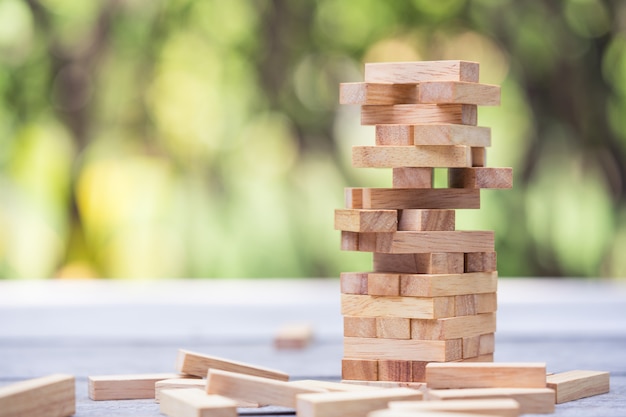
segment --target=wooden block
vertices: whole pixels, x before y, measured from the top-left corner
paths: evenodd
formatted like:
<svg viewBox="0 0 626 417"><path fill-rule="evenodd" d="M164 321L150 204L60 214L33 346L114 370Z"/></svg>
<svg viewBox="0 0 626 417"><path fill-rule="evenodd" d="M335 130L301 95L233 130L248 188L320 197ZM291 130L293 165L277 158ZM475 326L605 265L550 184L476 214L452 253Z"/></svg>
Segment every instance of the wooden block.
<svg viewBox="0 0 626 417"><path fill-rule="evenodd" d="M452 188L467 188L490 189L510 189L513 185L513 175L512 168L495 168L474 167L470 168L450 168L448 171L448 185Z"/></svg>
<svg viewBox="0 0 626 417"><path fill-rule="evenodd" d="M400 296L428 297L449 296L482 293L495 293L497 289L497 272L473 272L475 273L452 274L402 274L400 277ZM377 254L374 254L375 260Z"/></svg>
<svg viewBox="0 0 626 417"><path fill-rule="evenodd" d="M409 188L405 189L397 188L346 188L346 208L387 209L463 209L480 208L480 190L476 189L451 189L447 188L437 189L421 189Z"/></svg>
<svg viewBox="0 0 626 417"><path fill-rule="evenodd" d="M293 385L323 389L329 392L343 392L364 391L368 391L377 390L378 388L370 386L362 385L352 384L341 382L336 382L317 380L298 380L289 382L289 384Z"/></svg>
<svg viewBox="0 0 626 417"><path fill-rule="evenodd" d="M471 148L466 146L353 146L352 151L352 164L354 167L367 168L393 168L412 167L423 168L446 167L471 167Z"/></svg>
<svg viewBox="0 0 626 417"><path fill-rule="evenodd" d="M368 293L368 274L359 272L346 272L340 274L340 289L341 293L348 294L362 294L364 295Z"/></svg>
<svg viewBox="0 0 626 417"><path fill-rule="evenodd" d="M472 167L486 167L486 149L483 147L472 147L471 149Z"/></svg>
<svg viewBox="0 0 626 417"><path fill-rule="evenodd" d="M484 106L496 106L500 105L501 91L498 85L481 84L473 82L459 82L450 81L446 82L424 82L419 84L418 93L418 102L422 103L441 104L457 103L458 104L472 104Z"/></svg>
<svg viewBox="0 0 626 417"><path fill-rule="evenodd" d="M389 409L411 411L416 415L420 412L431 411L454 412L507 417L518 417L520 414L520 407L518 402L510 398L497 399L459 400L437 401L391 401L388 405Z"/></svg>
<svg viewBox="0 0 626 417"><path fill-rule="evenodd" d="M170 417L237 417L237 403L231 399L218 395L208 395L203 391L199 389L174 389L161 391L160 412Z"/></svg>
<svg viewBox="0 0 626 417"><path fill-rule="evenodd" d="M463 338L463 359L479 357L480 336L472 336Z"/></svg>
<svg viewBox="0 0 626 417"><path fill-rule="evenodd" d="M472 253L466 253L464 262L465 262L464 270L468 273L477 272L489 272L497 270L497 257L496 252L486 252L482 253L478 252Z"/></svg>
<svg viewBox="0 0 626 417"><path fill-rule="evenodd" d="M186 389L195 388L200 389L204 391L206 387L206 380L198 378L172 378L174 379L169 379L157 381L154 385L155 397L155 402L160 403L160 395L161 391L166 389L170 390L177 389Z"/></svg>
<svg viewBox="0 0 626 417"><path fill-rule="evenodd" d="M341 294L341 313L345 316L386 317L416 318L421 319L430 319L448 317L454 317L455 313L454 308L454 297L439 297L429 298L407 297L384 297L365 295Z"/></svg>
<svg viewBox="0 0 626 417"><path fill-rule="evenodd" d="M497 311L497 293L485 293L481 294L474 294L474 303L476 314L489 313Z"/></svg>
<svg viewBox="0 0 626 417"><path fill-rule="evenodd" d="M380 273L370 273L368 276L368 295L385 296L400 296L400 274Z"/></svg>
<svg viewBox="0 0 626 417"><path fill-rule="evenodd" d="M442 61L391 62L387 63L365 63L364 82L389 83L417 83L431 81L454 81L479 82L479 66L478 62L446 60Z"/></svg>
<svg viewBox="0 0 626 417"><path fill-rule="evenodd" d="M374 381L378 380L378 361L375 359L354 359L344 358L342 361L342 380L357 380Z"/></svg>
<svg viewBox="0 0 626 417"><path fill-rule="evenodd" d="M174 373L158 373L156 374L136 374L120 375L92 376L88 377L88 382L89 398L93 400L119 400L142 399L155 399L155 383L164 380L177 378L181 378L181 375Z"/></svg>
<svg viewBox="0 0 626 417"><path fill-rule="evenodd" d="M397 230L398 216L397 210L371 210L349 209L337 209L335 212L335 229L338 230L356 232L392 232Z"/></svg>
<svg viewBox="0 0 626 417"><path fill-rule="evenodd" d="M428 124L412 125L400 124L398 125L390 124L384 125L376 125L375 136L376 134L376 145L383 146L438 145L442 146L459 145L482 148L491 146L491 132L490 128L477 126L453 124Z"/></svg>
<svg viewBox="0 0 626 417"><path fill-rule="evenodd" d="M381 233L359 234L358 241L358 251L401 254L443 252L483 252L494 251L494 233L490 231L444 231L424 232L400 231L392 233ZM367 237L367 241L362 240Z"/></svg>
<svg viewBox="0 0 626 417"><path fill-rule="evenodd" d="M38 378L21 381L0 387L0 417L18 417L22 416L35 417L66 417L74 414L76 407L75 380L73 376L62 374L54 374Z"/></svg>
<svg viewBox="0 0 626 417"><path fill-rule="evenodd" d="M465 358L457 362L494 362L494 357L493 353L489 354L485 354L470 358Z"/></svg>
<svg viewBox="0 0 626 417"><path fill-rule="evenodd" d="M493 354L495 350L495 333L488 333L480 336L479 342L479 346L478 355L481 356L491 354ZM485 330L489 332L489 328L485 325ZM495 324L493 327L495 332Z"/></svg>
<svg viewBox="0 0 626 417"><path fill-rule="evenodd" d="M412 382L412 361L396 360L378 360L379 380L384 381Z"/></svg>
<svg viewBox="0 0 626 417"><path fill-rule="evenodd" d="M418 268L418 273L431 274L459 274L464 272L464 253L460 252L446 252L440 253L435 252L431 253L415 254Z"/></svg>
<svg viewBox="0 0 626 417"><path fill-rule="evenodd" d="M268 405L272 405L295 408L295 395L303 393L325 392L325 390L317 388L292 385L285 381L243 374L215 369L209 369L207 379L207 393L222 395L230 398L247 402Z"/></svg>
<svg viewBox="0 0 626 417"><path fill-rule="evenodd" d="M368 337L373 338L377 337L377 326L375 317L365 317L347 316L343 316L344 328L344 336L353 337Z"/></svg>
<svg viewBox="0 0 626 417"><path fill-rule="evenodd" d="M389 401L398 400L421 400L423 396L422 392L407 388L391 388L372 391L338 392L334 393L316 394L308 394L298 395L297 402L296 413L298 417L361 417L374 410L384 408Z"/></svg>
<svg viewBox="0 0 626 417"><path fill-rule="evenodd" d="M413 338L425 340L441 340L467 338L495 332L496 328L496 313L487 313L470 316L463 316L430 320L416 319L411 319L411 334ZM485 348L486 350L489 342L487 336L485 339ZM483 353L494 353L492 351Z"/></svg>
<svg viewBox="0 0 626 417"><path fill-rule="evenodd" d="M388 84L356 82L357 83L340 83L340 96L339 98L340 104L354 104L363 105L367 104L376 105L382 105L405 104L418 103L418 95L419 85L415 84Z"/></svg>
<svg viewBox="0 0 626 417"><path fill-rule="evenodd" d="M476 298L475 294L469 294L467 295L461 295L455 296L455 308L456 316L460 316L477 315Z"/></svg>
<svg viewBox="0 0 626 417"><path fill-rule="evenodd" d="M386 124L384 125L376 125L375 130L376 146L410 146L415 144L413 139L414 125L398 124ZM436 125L426 125L429 126L438 126Z"/></svg>
<svg viewBox="0 0 626 417"><path fill-rule="evenodd" d="M234 361L224 359L213 356L192 352L185 350L179 349L176 365L177 371L186 374L204 377L210 369L221 370L262 377L283 381L287 381L290 377L285 373L271 369Z"/></svg>
<svg viewBox="0 0 626 417"><path fill-rule="evenodd" d="M546 363L487 363L455 362L453 363L431 363L426 366L426 382L431 389L453 388L546 388Z"/></svg>
<svg viewBox="0 0 626 417"><path fill-rule="evenodd" d="M450 340L420 340L412 339L408 340L394 339L364 338L344 337L344 355L347 357L356 357L365 359L390 360L429 361L450 361L462 359L462 342L460 339Z"/></svg>
<svg viewBox="0 0 626 417"><path fill-rule="evenodd" d="M365 105L361 106L361 125L368 125L397 124L440 124L445 123L477 126L477 108L475 105L463 104L444 104L440 105L428 104L399 104L397 105Z"/></svg>
<svg viewBox="0 0 626 417"><path fill-rule="evenodd" d="M545 388L493 388L471 389L457 389L429 390L427 395L429 400L433 401L438 400L445 400L445 401L466 399L471 400L510 398L518 402L520 406L520 413L525 414L553 413L555 408L554 405L554 390Z"/></svg>
<svg viewBox="0 0 626 417"><path fill-rule="evenodd" d="M274 347L277 349L303 349L309 346L313 339L313 329L310 323L289 323L280 327L274 337Z"/></svg>
<svg viewBox="0 0 626 417"><path fill-rule="evenodd" d="M359 232L341 231L341 250L348 251L355 251L359 250Z"/></svg>
<svg viewBox="0 0 626 417"><path fill-rule="evenodd" d="M407 318L395 317L376 317L376 337L380 338L395 339L411 339L411 320Z"/></svg>
<svg viewBox="0 0 626 417"><path fill-rule="evenodd" d="M395 167L392 172L392 184L393 188L433 188L433 168L415 167Z"/></svg>
<svg viewBox="0 0 626 417"><path fill-rule="evenodd" d="M342 383L348 384L359 385L370 387L381 388L401 388L399 387L410 388L416 390L425 389L426 384L422 382L412 382L390 381L378 381L356 380L342 380Z"/></svg>
<svg viewBox="0 0 626 417"><path fill-rule="evenodd" d="M417 273L417 266L415 258L415 254L391 254L373 253L373 270L376 272L384 272L413 273Z"/></svg>
<svg viewBox="0 0 626 417"><path fill-rule="evenodd" d="M415 382L425 383L425 369L427 364L431 362L428 361L411 361L412 371L412 380Z"/></svg>
<svg viewBox="0 0 626 417"><path fill-rule="evenodd" d="M594 371L586 370L575 370L547 376L547 387L555 390L555 402L558 404L592 396L610 392L610 377L609 372Z"/></svg>
<svg viewBox="0 0 626 417"><path fill-rule="evenodd" d="M398 210L398 222L397 231L455 231L455 210L437 209L405 209L403 210Z"/></svg>

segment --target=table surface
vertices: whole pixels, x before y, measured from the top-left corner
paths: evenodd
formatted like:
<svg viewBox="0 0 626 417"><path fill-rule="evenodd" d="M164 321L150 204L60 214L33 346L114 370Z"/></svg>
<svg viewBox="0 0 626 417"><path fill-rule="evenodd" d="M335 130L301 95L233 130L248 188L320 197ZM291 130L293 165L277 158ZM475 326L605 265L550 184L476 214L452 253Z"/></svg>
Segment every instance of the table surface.
<svg viewBox="0 0 626 417"><path fill-rule="evenodd" d="M342 321L339 302L339 284L337 279L248 280L86 281L0 281L0 385L54 373L70 373L77 377L77 416L159 416L158 405L151 400L92 401L87 398L87 377L92 375L173 372L177 349L182 348L283 370L291 375L291 379L315 379L339 380L342 351ZM555 279L500 279L498 292L499 302L495 360L502 362L546 362L549 372L583 369L611 371L611 393L556 406L556 416L626 416L626 281ZM273 335L280 326L293 322L311 323L315 333L314 343L305 350L281 351L273 349ZM276 415L287 410L276 408L243 411Z"/></svg>

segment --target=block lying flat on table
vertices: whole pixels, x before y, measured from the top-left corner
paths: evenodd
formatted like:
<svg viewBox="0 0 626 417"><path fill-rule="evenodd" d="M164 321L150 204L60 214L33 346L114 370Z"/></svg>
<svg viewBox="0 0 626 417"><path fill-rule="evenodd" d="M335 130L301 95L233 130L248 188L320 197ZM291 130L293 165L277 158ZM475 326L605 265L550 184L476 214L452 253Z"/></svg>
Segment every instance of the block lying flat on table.
<svg viewBox="0 0 626 417"><path fill-rule="evenodd" d="M462 400L436 401L391 401L388 405L389 409L412 411L418 412L425 411L467 412L471 413L507 417L517 417L520 413L520 407L518 402L510 398L502 398L498 399L484 399Z"/></svg>
<svg viewBox="0 0 626 417"><path fill-rule="evenodd" d="M277 349L303 349L310 345L313 339L313 329L310 323L289 323L280 327L274 337L274 347Z"/></svg>
<svg viewBox="0 0 626 417"><path fill-rule="evenodd" d="M438 400L485 399L511 398L518 402L520 406L520 412L526 414L553 413L555 408L554 403L554 390L547 388L483 388L481 389L453 389L429 390L427 396L429 400Z"/></svg>
<svg viewBox="0 0 626 417"><path fill-rule="evenodd" d="M513 175L512 168L490 168L482 167L460 168L451 167L448 172L448 185L452 188L498 189L510 189L513 185ZM474 163L470 161L470 166Z"/></svg>
<svg viewBox="0 0 626 417"><path fill-rule="evenodd" d="M341 392L317 394L304 394L298 395L296 411L299 417L361 417L366 413L377 409L384 408L389 401L398 400L421 400L423 396L421 392L407 388L391 388L372 391Z"/></svg>
<svg viewBox="0 0 626 417"><path fill-rule="evenodd" d="M207 395L202 389L176 389L172 390L162 390L160 396L160 412L170 417L237 417L237 403L231 399L218 395Z"/></svg>
<svg viewBox="0 0 626 417"><path fill-rule="evenodd" d="M441 252L489 252L494 250L494 233L490 231L427 231L423 232L405 231L386 233L358 233L357 251L399 254L407 254Z"/></svg>
<svg viewBox="0 0 626 417"><path fill-rule="evenodd" d="M418 93L418 102L423 103L431 103L436 104L453 103L472 104L486 106L495 106L500 105L501 92L500 85L480 84L473 82L434 82L424 82L419 84Z"/></svg>
<svg viewBox="0 0 626 417"><path fill-rule="evenodd" d="M467 146L454 145L450 146L439 146L422 145L418 146L353 146L352 151L352 164L354 167L369 168L392 168L411 167L424 168L447 167L471 167L472 163L471 156L471 148Z"/></svg>
<svg viewBox="0 0 626 417"><path fill-rule="evenodd" d="M465 209L480 208L480 189L452 189L446 188L436 189L396 188L345 188L346 201L346 208L361 209Z"/></svg>
<svg viewBox="0 0 626 417"><path fill-rule="evenodd" d="M392 232L397 230L398 216L397 210L373 210L351 209L337 209L335 212L335 230L358 232Z"/></svg>
<svg viewBox="0 0 626 417"><path fill-rule="evenodd" d="M287 381L290 377L286 374L276 370L224 359L213 356L196 353L180 349L177 356L176 368L180 373L202 377L206 376L209 369L216 369L274 379L282 381Z"/></svg>
<svg viewBox="0 0 626 417"><path fill-rule="evenodd" d="M463 316L430 320L414 319L411 320L411 337L416 339L429 340L440 340L466 338L495 332L496 328L496 313L486 313L469 316ZM484 352L488 354L493 352Z"/></svg>
<svg viewBox="0 0 626 417"><path fill-rule="evenodd" d="M413 339L409 340L393 339L365 338L344 337L344 357L357 357L365 359L386 360L427 361L450 361L462 359L462 340L458 339L452 340L419 340ZM427 378L427 382L430 387L430 383Z"/></svg>
<svg viewBox="0 0 626 417"><path fill-rule="evenodd" d="M364 82L397 83L416 83L428 81L455 81L478 82L479 78L479 63L470 61L449 60L436 61L401 62L379 63L366 63L364 73Z"/></svg>
<svg viewBox="0 0 626 417"><path fill-rule="evenodd" d="M431 363L426 366L426 382L431 389L451 388L546 388L546 363L492 363L456 362L454 363Z"/></svg>
<svg viewBox="0 0 626 417"><path fill-rule="evenodd" d="M433 188L433 168L425 167L396 167L392 169L392 188Z"/></svg>
<svg viewBox="0 0 626 417"><path fill-rule="evenodd" d="M0 387L0 417L17 417L21 416L36 417L66 417L75 414L76 401L75 390L75 380L73 376L62 374L56 374L22 381Z"/></svg>
<svg viewBox="0 0 626 417"><path fill-rule="evenodd" d="M557 404L606 393L610 392L610 376L608 372L585 370L575 370L547 376L547 387L555 390L555 402Z"/></svg>
<svg viewBox="0 0 626 417"><path fill-rule="evenodd" d="M182 378L181 374L171 373L153 373L151 374L138 374L116 375L94 376L88 377L88 384L89 398L93 400L120 400L143 399L155 399L155 383L159 381L170 379Z"/></svg>
<svg viewBox="0 0 626 417"><path fill-rule="evenodd" d="M430 411L420 411L418 412L406 410L388 409L389 408L373 411L367 414L367 417L492 417L488 415L466 412L456 412Z"/></svg>
<svg viewBox="0 0 626 417"><path fill-rule="evenodd" d="M289 384L309 388L317 388L325 390L329 392L345 392L364 391L368 391L377 390L377 388L363 385L347 384L347 383L327 381L317 380L300 380L288 382Z"/></svg>
<svg viewBox="0 0 626 417"><path fill-rule="evenodd" d="M453 145L462 145L482 148L491 146L491 129L486 127L445 123L441 124L420 124L416 125L398 124L394 124L376 125L375 133L376 137L376 145L382 146L391 145L399 146L422 145L440 145L444 146Z"/></svg>
<svg viewBox="0 0 626 417"><path fill-rule="evenodd" d="M340 95L339 100L340 104L355 104L362 105L366 104L377 105L409 104L418 103L418 95L419 85L415 84L389 84L356 82L354 83L340 83Z"/></svg>
<svg viewBox="0 0 626 417"><path fill-rule="evenodd" d="M155 402L160 403L160 391L167 389L171 390L176 389L186 389L195 388L205 390L206 388L206 380L198 378L176 378L172 379L169 379L158 381L154 384L155 396L154 394Z"/></svg>
<svg viewBox="0 0 626 417"><path fill-rule="evenodd" d="M428 298L408 297L372 296L367 295L341 294L341 313L345 316L386 317L414 318L421 319L431 319L447 317L455 317L455 312L454 297L432 297Z"/></svg>
<svg viewBox="0 0 626 417"><path fill-rule="evenodd" d="M477 109L476 105L464 104L399 104L397 105L363 105L361 108L361 125L368 125L395 124L441 124L446 123L476 126L477 122Z"/></svg>
<svg viewBox="0 0 626 417"><path fill-rule="evenodd" d="M390 381L379 381L371 380L373 381L363 380L342 380L342 383L348 384L359 385L370 387L381 388L410 388L416 390L423 390L426 384L422 382L412 382Z"/></svg>
<svg viewBox="0 0 626 417"><path fill-rule="evenodd" d="M400 274L400 296L428 297L451 296L470 294L489 293L496 293L498 272L468 272L460 274Z"/></svg>

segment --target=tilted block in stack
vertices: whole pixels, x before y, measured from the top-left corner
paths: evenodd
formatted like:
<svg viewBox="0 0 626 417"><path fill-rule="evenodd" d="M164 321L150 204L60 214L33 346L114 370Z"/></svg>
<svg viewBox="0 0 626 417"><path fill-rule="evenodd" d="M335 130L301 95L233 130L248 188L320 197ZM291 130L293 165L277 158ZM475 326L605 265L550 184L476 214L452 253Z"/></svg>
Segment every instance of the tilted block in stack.
<svg viewBox="0 0 626 417"><path fill-rule="evenodd" d="M344 358L342 362L342 376L344 380L423 382L425 365L430 362L467 361L493 361L497 284L496 257L493 231L460 231L455 228L455 209L479 209L481 188L511 188L513 171L509 168L486 168L485 149L491 145L491 130L477 125L477 105L500 105L500 87L478 83L478 63L459 61L434 61L429 62L385 63L365 64L365 82L340 84L340 103L361 105L362 125L376 125L376 142L374 146L354 146L352 152L353 166L361 168L392 168L392 188L346 188L344 208L335 211L335 228L341 230L342 250L373 252L373 266L370 272L346 273L341 274L341 306L344 319ZM448 188L433 188L434 168L447 168Z"/></svg>

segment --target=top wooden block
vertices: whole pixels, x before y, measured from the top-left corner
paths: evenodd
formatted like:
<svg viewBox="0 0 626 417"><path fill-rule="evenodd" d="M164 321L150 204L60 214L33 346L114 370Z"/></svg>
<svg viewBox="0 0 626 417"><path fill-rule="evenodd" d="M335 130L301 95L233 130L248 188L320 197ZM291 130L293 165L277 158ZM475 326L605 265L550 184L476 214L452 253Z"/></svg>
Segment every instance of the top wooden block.
<svg viewBox="0 0 626 417"><path fill-rule="evenodd" d="M430 81L454 81L479 82L479 64L475 62L455 60L449 60L445 61L428 61L406 62L374 63L365 63L364 82L393 83L416 83Z"/></svg>

